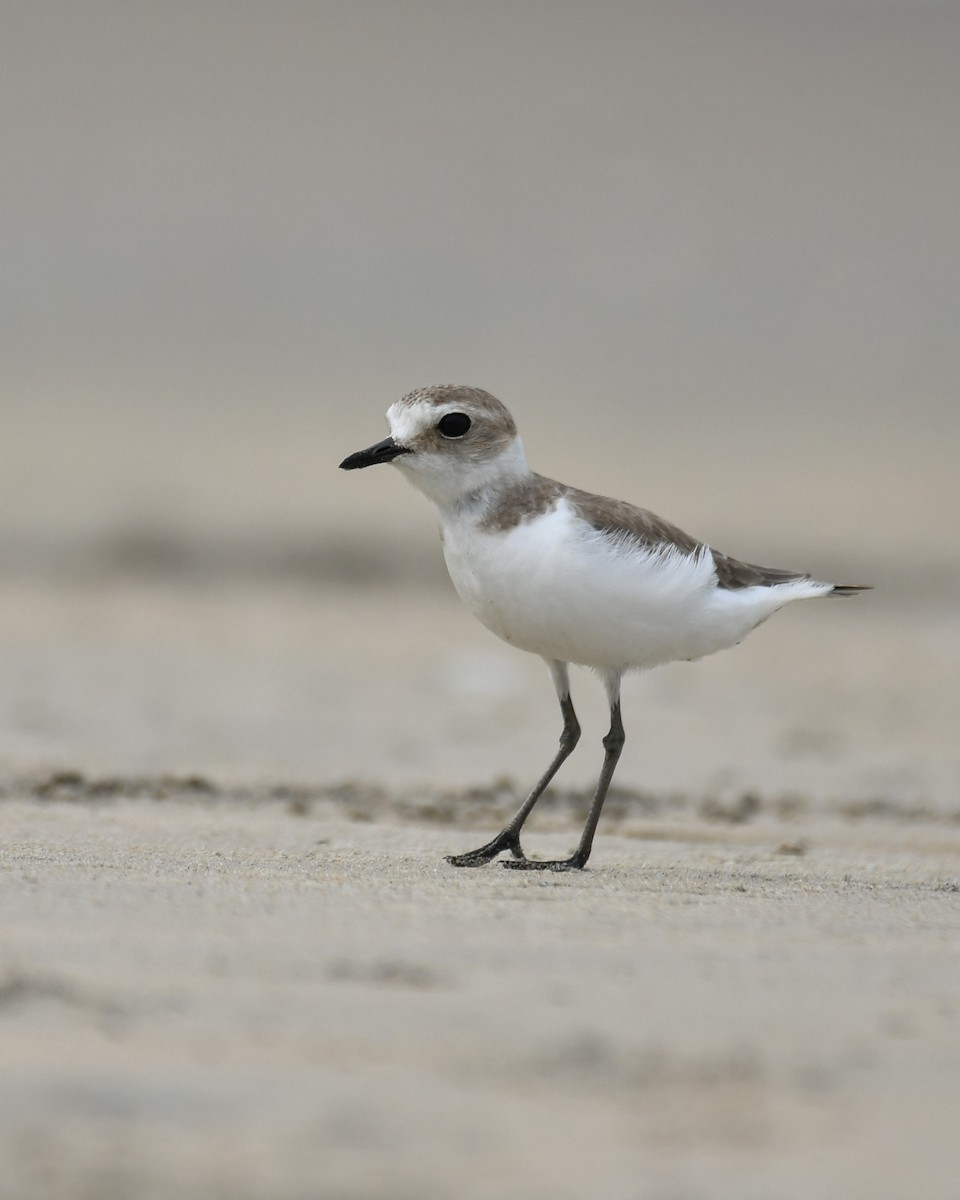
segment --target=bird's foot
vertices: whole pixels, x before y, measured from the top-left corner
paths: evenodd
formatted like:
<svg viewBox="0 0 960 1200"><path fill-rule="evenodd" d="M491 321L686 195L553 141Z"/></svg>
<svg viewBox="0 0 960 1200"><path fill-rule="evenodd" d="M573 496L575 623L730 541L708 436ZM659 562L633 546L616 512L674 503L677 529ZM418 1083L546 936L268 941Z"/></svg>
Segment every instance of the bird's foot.
<svg viewBox="0 0 960 1200"><path fill-rule="evenodd" d="M566 860L534 860L525 858L515 861L506 860L499 865L507 869L526 870L534 870L560 872L582 870L585 866L588 857L578 851Z"/></svg>
<svg viewBox="0 0 960 1200"><path fill-rule="evenodd" d="M475 850L458 855L445 856L445 861L457 867L477 867L485 865L502 852L509 850L515 860L506 862L502 865L519 865L526 862L521 846L518 833L508 830L504 830L491 841Z"/></svg>

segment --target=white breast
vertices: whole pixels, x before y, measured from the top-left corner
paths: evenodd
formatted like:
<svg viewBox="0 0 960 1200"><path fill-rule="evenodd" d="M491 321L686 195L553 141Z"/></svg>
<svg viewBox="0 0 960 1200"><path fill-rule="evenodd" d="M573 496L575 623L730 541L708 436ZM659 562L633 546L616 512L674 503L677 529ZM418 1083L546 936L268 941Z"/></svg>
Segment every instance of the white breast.
<svg viewBox="0 0 960 1200"><path fill-rule="evenodd" d="M698 658L739 642L747 632L791 600L823 593L826 585L799 583L734 590L718 589L710 551L687 555L670 548L660 551L643 548L633 541L615 541L590 528L562 498L553 510L504 532L484 531L470 514L442 516L445 558L452 581L465 605L485 626L507 642L545 658L619 670L644 668L672 661Z"/></svg>

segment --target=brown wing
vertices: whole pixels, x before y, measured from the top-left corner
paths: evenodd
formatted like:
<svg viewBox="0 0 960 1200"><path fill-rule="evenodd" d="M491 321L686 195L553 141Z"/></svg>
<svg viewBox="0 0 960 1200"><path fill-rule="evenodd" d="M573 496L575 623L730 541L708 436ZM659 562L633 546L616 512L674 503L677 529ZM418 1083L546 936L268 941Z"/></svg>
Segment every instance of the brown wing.
<svg viewBox="0 0 960 1200"><path fill-rule="evenodd" d="M598 531L614 537L627 537L647 546L672 545L685 554L693 553L700 549L710 549L714 559L719 587L734 590L755 586L768 586L810 579L809 575L745 563L713 550L655 514L622 501L596 496L571 488L565 493L581 518Z"/></svg>
<svg viewBox="0 0 960 1200"><path fill-rule="evenodd" d="M739 561L714 550L713 554L716 566L719 586L731 590L755 586L769 587L790 582L806 581L812 578L809 574L759 566Z"/></svg>
<svg viewBox="0 0 960 1200"><path fill-rule="evenodd" d="M565 493L580 518L599 532L615 537L625 537L649 546L667 543L686 553L693 553L702 543L648 510L642 509L626 502L590 494L570 487Z"/></svg>

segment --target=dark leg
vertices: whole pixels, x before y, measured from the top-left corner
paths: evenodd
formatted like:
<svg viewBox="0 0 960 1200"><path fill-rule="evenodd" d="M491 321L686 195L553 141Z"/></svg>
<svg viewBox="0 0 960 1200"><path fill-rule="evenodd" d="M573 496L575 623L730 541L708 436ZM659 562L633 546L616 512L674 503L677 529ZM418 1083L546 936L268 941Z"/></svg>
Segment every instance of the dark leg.
<svg viewBox="0 0 960 1200"><path fill-rule="evenodd" d="M583 832L577 849L569 859L541 861L523 858L518 861L506 861L500 864L507 868L561 871L582 869L589 858L595 833L603 806L625 739L621 716L619 698L620 674L609 674L605 681L610 701L610 728L603 740L605 755L601 773Z"/></svg>
<svg viewBox="0 0 960 1200"><path fill-rule="evenodd" d="M475 850L458 855L447 856L445 860L455 866L466 867L482 866L504 851L509 850L516 860L525 861L519 838L522 827L530 813L564 761L574 749L579 739L581 731L570 697L567 664L551 662L550 667L559 699L564 722L559 749L552 762L507 826L491 841Z"/></svg>

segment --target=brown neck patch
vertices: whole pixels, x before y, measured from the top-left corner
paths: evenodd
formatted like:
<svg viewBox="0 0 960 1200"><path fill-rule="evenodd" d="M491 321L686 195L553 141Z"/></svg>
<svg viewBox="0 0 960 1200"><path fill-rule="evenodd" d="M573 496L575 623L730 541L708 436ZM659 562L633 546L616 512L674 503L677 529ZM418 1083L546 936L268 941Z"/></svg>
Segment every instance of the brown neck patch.
<svg viewBox="0 0 960 1200"><path fill-rule="evenodd" d="M557 482L536 474L530 474L522 479L508 484L498 492L494 501L486 511L480 523L481 530L492 532L506 532L553 509L561 496L569 490Z"/></svg>

